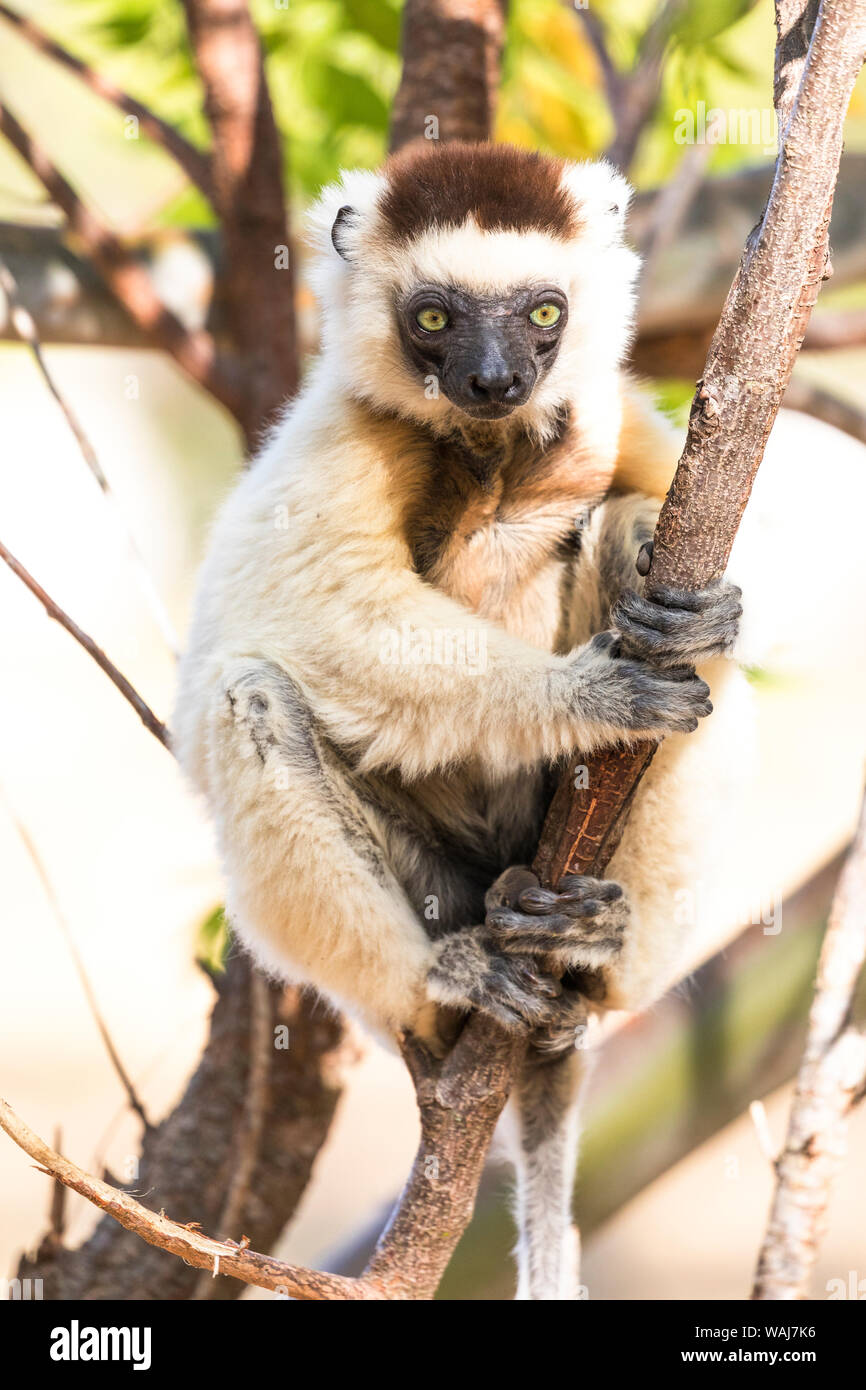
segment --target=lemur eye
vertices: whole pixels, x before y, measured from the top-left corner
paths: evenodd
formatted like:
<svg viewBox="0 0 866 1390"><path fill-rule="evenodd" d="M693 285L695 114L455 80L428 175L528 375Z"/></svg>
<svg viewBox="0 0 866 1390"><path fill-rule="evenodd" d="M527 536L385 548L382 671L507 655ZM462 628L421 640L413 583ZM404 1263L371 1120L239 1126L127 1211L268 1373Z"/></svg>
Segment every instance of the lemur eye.
<svg viewBox="0 0 866 1390"><path fill-rule="evenodd" d="M434 307L428 307L420 310L416 315L416 321L421 328L429 332L437 332L445 328L448 322L448 315L444 310Z"/></svg>
<svg viewBox="0 0 866 1390"><path fill-rule="evenodd" d="M537 306L529 314L530 321L538 327L547 328L554 326L561 317L561 310L555 305L551 303L545 303Z"/></svg>

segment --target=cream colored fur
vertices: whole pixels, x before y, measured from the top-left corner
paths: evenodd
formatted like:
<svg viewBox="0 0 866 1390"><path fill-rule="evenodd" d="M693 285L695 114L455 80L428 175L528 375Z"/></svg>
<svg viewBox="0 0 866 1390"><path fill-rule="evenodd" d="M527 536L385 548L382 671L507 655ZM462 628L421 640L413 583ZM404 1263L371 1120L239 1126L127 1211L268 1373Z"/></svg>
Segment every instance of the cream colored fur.
<svg viewBox="0 0 866 1390"><path fill-rule="evenodd" d="M601 529L653 518L676 461L677 445L668 426L646 406L619 368L631 328L636 259L620 240L627 189L605 166L573 166L566 179L583 216L583 233L571 244L538 233L482 232L473 224L430 231L408 247L391 248L378 214L379 175L353 174L325 193L312 218L325 344L301 394L226 504L214 527L180 682L174 725L177 756L209 803L218 830L232 922L266 969L312 985L384 1036L407 1026L429 1036L434 1012L425 983L435 946L391 865L369 811L340 792L348 839L315 773L283 754L298 734L275 698L276 740L264 753L247 734L257 717L249 670L285 672L334 744L351 752L360 774L385 776L392 770L443 805L467 769L486 795L507 797L544 760L610 742L621 734L615 718L606 723L574 717L572 650L604 625L593 558ZM502 428L549 440L561 405L569 404L581 443L572 486L531 512L487 516L433 585L414 572L405 534L406 515L432 465L432 436L445 435L463 422L443 394L431 400L403 356L391 309L395 292L442 278L475 291L558 284L568 296L570 311L559 356L535 393ZM616 1007L644 1006L675 979L686 927L677 926L672 898L696 879L720 882L731 854L720 833L730 770L743 762L743 691L735 668L709 672L716 711L696 735L669 737L645 780L610 873L626 886L635 910L610 1001ZM382 634L401 627L461 630L486 646L486 670L382 662ZM584 556L567 643L561 640L557 573L547 560L552 542L567 537L581 508L612 484L625 491L596 508L584 536ZM533 1274L524 1269L522 1290L531 1297L567 1297L566 1242L550 1259L536 1250ZM331 247L330 230L339 207L357 208L348 264ZM567 1128L532 1160L542 1167L570 1162L576 1135ZM567 1189L561 1187L553 1227L567 1220ZM471 587L479 556L487 582L477 594ZM364 835L378 844L375 873L364 848Z"/></svg>

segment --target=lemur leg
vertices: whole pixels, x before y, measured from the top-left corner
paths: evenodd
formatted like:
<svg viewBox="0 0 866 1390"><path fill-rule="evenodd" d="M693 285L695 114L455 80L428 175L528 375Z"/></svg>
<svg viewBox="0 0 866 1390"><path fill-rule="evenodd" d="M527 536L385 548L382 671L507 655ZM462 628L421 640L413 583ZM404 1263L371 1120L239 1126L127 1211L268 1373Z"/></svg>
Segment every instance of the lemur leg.
<svg viewBox="0 0 866 1390"><path fill-rule="evenodd" d="M536 960L504 953L485 927L466 927L434 942L410 902L377 833L375 805L364 800L357 781L317 727L298 687L275 663L246 660L226 672L209 731L213 801L220 807L219 834L233 894L228 906L240 932L269 970L315 984L384 1035L410 1029L437 1051L444 1049L457 1012L478 1008L514 1030L525 1032L552 1019L562 988ZM435 881L436 860L430 860L431 881Z"/></svg>
<svg viewBox="0 0 866 1390"><path fill-rule="evenodd" d="M383 1034L411 1025L422 1037L430 1038L436 1008L427 1002L426 977L435 959L433 945L385 859L364 810L337 760L318 730L300 690L280 667L263 660L238 660L224 675L211 715L208 734L212 805L217 806L220 846L233 892L227 908L240 933L266 968L281 976L315 984Z"/></svg>
<svg viewBox="0 0 866 1390"><path fill-rule="evenodd" d="M579 1091L587 1069L586 1035L587 1005L579 990L564 987L551 1016L533 1029L522 1071L510 1100L509 1119L516 1176L518 1300L568 1301L578 1297L578 1239L572 1223L571 1202L577 1164ZM628 917L621 890L616 884L572 874L556 893L542 889L531 870L514 866L498 878L486 896L488 927L504 952L526 959L537 959L557 973L565 970L596 971L618 958Z"/></svg>
<svg viewBox="0 0 866 1390"><path fill-rule="evenodd" d="M572 1195L576 1172L579 1134L579 1104L581 1088L588 1071L588 1054L573 1049L556 1058L542 1058L530 1049L509 1103L508 1120L516 1178L516 1217L519 1236L517 1249L518 1279L516 1298L521 1301L568 1301L579 1297L579 1241L572 1217Z"/></svg>

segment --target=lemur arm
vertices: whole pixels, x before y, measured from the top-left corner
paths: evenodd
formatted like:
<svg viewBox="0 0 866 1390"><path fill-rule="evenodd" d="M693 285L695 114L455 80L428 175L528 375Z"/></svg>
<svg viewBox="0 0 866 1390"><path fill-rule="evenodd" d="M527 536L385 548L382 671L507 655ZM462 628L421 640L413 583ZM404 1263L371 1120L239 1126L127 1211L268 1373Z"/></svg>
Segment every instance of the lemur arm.
<svg viewBox="0 0 866 1390"><path fill-rule="evenodd" d="M257 554L260 570L227 577L240 591L235 655L267 658L285 669L306 689L335 741L355 751L361 769L397 767L410 779L457 762L478 758L491 770L505 772L571 751L576 746L591 748L627 736L693 728L707 698L703 682L672 680L666 673L637 661L613 659L609 636L587 641L565 655L551 654L516 638L424 581L414 569L401 522L400 498L395 498L403 445L393 426L362 430L350 416L330 428L326 438L279 441L271 459L259 462L243 490L261 534L245 542L242 554ZM286 445L316 460L316 473L286 479ZM269 498L286 497L293 524L282 537L274 532ZM260 587L250 602L249 584ZM228 519L231 540L238 526Z"/></svg>

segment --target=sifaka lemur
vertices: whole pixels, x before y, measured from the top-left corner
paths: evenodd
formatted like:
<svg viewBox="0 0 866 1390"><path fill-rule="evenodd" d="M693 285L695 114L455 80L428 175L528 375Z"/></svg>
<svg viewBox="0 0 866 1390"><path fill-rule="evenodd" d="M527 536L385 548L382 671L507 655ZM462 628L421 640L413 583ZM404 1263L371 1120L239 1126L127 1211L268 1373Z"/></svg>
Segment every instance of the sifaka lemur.
<svg viewBox="0 0 866 1390"><path fill-rule="evenodd" d="M638 258L622 242L628 185L605 163L574 164L501 145L432 144L391 157L380 173L352 172L323 194L311 217L323 346L303 388L222 510L204 566L174 721L176 751L215 819L234 927L262 965L283 978L309 983L386 1038L407 1029L441 1052L469 1010L480 1010L529 1037L528 1057L511 1103L517 1173L519 1299L575 1297L570 1209L585 1010L646 1007L676 978L689 928L671 908L678 884L711 879L722 858L720 800L740 731L735 690L740 673L728 656L740 615L740 591L724 581L699 593L641 594L651 535L678 453L675 434L621 369L631 329ZM646 735L665 740L639 792L607 882L573 875L549 892L528 871L550 794L567 755ZM593 998L569 984L594 971Z"/></svg>

